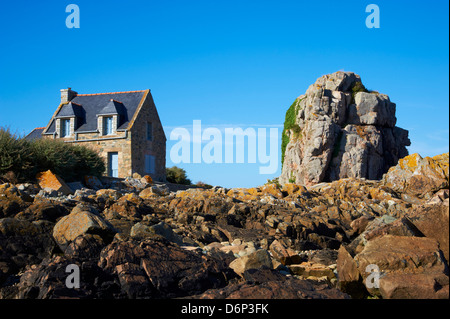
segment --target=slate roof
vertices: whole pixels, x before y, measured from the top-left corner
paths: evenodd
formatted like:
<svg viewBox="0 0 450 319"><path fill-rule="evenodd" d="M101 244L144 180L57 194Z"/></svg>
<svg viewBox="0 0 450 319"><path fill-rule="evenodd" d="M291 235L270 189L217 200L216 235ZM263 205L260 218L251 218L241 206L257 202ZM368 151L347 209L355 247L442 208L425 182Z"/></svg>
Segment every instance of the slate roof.
<svg viewBox="0 0 450 319"><path fill-rule="evenodd" d="M123 115L124 113L124 107L122 103L113 99L111 99L106 106L97 114L100 115Z"/></svg>
<svg viewBox="0 0 450 319"><path fill-rule="evenodd" d="M30 141L34 140L39 139L42 137L42 132L44 131L45 127L39 127L34 129L26 136L25 137L26 140Z"/></svg>
<svg viewBox="0 0 450 319"><path fill-rule="evenodd" d="M109 93L89 94L78 94L67 104L63 106L55 117L66 116L72 112L78 117L78 126L75 130L75 132L91 132L97 130L97 115L104 114L119 114L119 120L118 129L126 129L129 123L133 117L138 107L140 102L146 91L142 90L140 91L116 92ZM55 132L55 121L53 118L46 133L47 134L51 134ZM115 113L104 113L106 112L117 112Z"/></svg>
<svg viewBox="0 0 450 319"><path fill-rule="evenodd" d="M62 107L55 118L60 118L71 117L75 116L80 118L85 116L84 115L84 111L81 105L74 103L72 101L67 104L62 106Z"/></svg>

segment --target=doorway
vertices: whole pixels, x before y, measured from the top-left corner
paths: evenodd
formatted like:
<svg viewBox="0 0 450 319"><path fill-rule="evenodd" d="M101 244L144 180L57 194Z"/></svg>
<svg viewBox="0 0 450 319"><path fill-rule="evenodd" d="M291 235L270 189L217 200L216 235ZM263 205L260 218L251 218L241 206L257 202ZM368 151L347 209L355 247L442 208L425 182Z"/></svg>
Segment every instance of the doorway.
<svg viewBox="0 0 450 319"><path fill-rule="evenodd" d="M119 177L118 170L118 152L109 152L108 155L108 176L113 177Z"/></svg>

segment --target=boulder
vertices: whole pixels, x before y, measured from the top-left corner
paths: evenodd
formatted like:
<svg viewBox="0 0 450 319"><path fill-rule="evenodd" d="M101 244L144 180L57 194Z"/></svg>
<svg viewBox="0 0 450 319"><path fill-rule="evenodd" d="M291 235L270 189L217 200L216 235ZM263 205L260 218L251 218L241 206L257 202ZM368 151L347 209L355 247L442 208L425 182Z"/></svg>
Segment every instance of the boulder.
<svg viewBox="0 0 450 319"><path fill-rule="evenodd" d="M292 249L286 246L278 240L274 240L271 244L269 248L270 252L271 252L273 257L279 261L283 265L287 265L300 263L301 262L301 258L298 253L297 253Z"/></svg>
<svg viewBox="0 0 450 319"><path fill-rule="evenodd" d="M155 236L155 231L149 226L139 222L135 224L131 228L130 232L130 236L133 238L138 239L151 238Z"/></svg>
<svg viewBox="0 0 450 319"><path fill-rule="evenodd" d="M350 177L357 178L380 179L390 167L397 164L398 160L408 154L406 147L411 144L408 138L408 132L395 126L396 122L395 111L397 106L392 103L387 95L365 89L360 77L353 72L338 72L322 76L313 84L309 87L305 94L298 97L287 111L286 116L285 128L283 132L283 162L282 173L279 179L280 184L293 183L309 186L325 181L331 181Z"/></svg>
<svg viewBox="0 0 450 319"><path fill-rule="evenodd" d="M139 194L140 197L144 199L150 198L156 196L166 196L170 194L169 188L165 185L153 185L142 190Z"/></svg>
<svg viewBox="0 0 450 319"><path fill-rule="evenodd" d="M36 176L37 182L38 180L39 186L43 189L50 189L64 194L65 195L73 194L73 192L71 188L64 182L64 180L57 175L51 172L51 170L46 171L38 173Z"/></svg>
<svg viewBox="0 0 450 319"><path fill-rule="evenodd" d="M96 192L96 201L100 204L105 206L103 207L109 207L113 205L117 200L123 196L124 195L120 192L114 189L101 189Z"/></svg>
<svg viewBox="0 0 450 319"><path fill-rule="evenodd" d="M133 189L140 191L146 188L152 186L153 182L152 178L148 175L146 175L143 177L136 173L134 173L132 177L126 177L123 181L122 183L128 187L128 188Z"/></svg>
<svg viewBox="0 0 450 319"><path fill-rule="evenodd" d="M433 194L441 189L449 187L449 153L442 154L432 157L427 157L423 158L416 153L400 159L397 165L390 168L388 172L383 176L383 181L386 186L397 192L425 199L430 199Z"/></svg>
<svg viewBox="0 0 450 319"><path fill-rule="evenodd" d="M93 298L100 299L123 298L120 287L113 276L105 272L92 261L88 261L80 262L79 260L70 258L63 256L56 256L44 260L39 264L31 266L23 273L17 286L17 299L80 299ZM78 267L80 276L80 288L70 288L66 286L66 281L73 270L73 267Z"/></svg>
<svg viewBox="0 0 450 319"><path fill-rule="evenodd" d="M96 195L98 197L104 197L110 199L115 200L115 201L122 197L123 195L120 191L113 189L99 189L101 190L97 190Z"/></svg>
<svg viewBox="0 0 450 319"><path fill-rule="evenodd" d="M63 250L74 240L79 236L85 234L96 234L102 237L107 242L111 241L116 232L112 225L94 213L87 211L75 211L66 216L62 217L55 225L53 231L53 237L62 250Z"/></svg>
<svg viewBox="0 0 450 319"><path fill-rule="evenodd" d="M449 278L444 274L438 274L431 276L425 273L416 273L414 274L387 274L380 279L380 288L379 288L381 296L385 299L449 299Z"/></svg>
<svg viewBox="0 0 450 319"><path fill-rule="evenodd" d="M85 185L89 188L96 190L103 188L103 185L99 178L95 176L87 175L83 177L85 178L84 179Z"/></svg>
<svg viewBox="0 0 450 319"><path fill-rule="evenodd" d="M351 222L350 227L354 230L356 234L361 234L366 228L369 223L373 218L374 217L368 216L362 216L356 219Z"/></svg>
<svg viewBox="0 0 450 319"><path fill-rule="evenodd" d="M130 235L132 238L139 239L151 238L158 235L163 237L169 241L178 245L183 245L183 241L182 237L175 233L170 226L163 222L150 226L146 225L142 223L138 222L131 228Z"/></svg>
<svg viewBox="0 0 450 319"><path fill-rule="evenodd" d="M146 184L153 184L153 180L151 176L147 175L144 175L141 179L141 183Z"/></svg>
<svg viewBox="0 0 450 319"><path fill-rule="evenodd" d="M96 259L99 255L104 246L106 245L103 239L98 235L85 233L75 238L67 247L64 252L64 255L70 258L77 260L83 260Z"/></svg>
<svg viewBox="0 0 450 319"><path fill-rule="evenodd" d="M242 276L245 271L251 269L256 269L260 268L264 266L273 269L273 264L270 255L267 250L259 249L252 253L236 259L230 263L229 267L234 270L235 273Z"/></svg>
<svg viewBox="0 0 450 319"><path fill-rule="evenodd" d="M435 239L439 243L439 247L442 251L448 264L449 261L449 211L448 198L445 204L422 205L414 207L411 212L408 213L407 218L417 229L420 233L429 238Z"/></svg>
<svg viewBox="0 0 450 319"><path fill-rule="evenodd" d="M293 275L294 274L305 278L314 277L320 278L325 276L329 280L333 279L336 277L331 267L318 263L308 262L304 262L300 264L294 264L287 266Z"/></svg>
<svg viewBox="0 0 450 319"><path fill-rule="evenodd" d="M363 251L354 257L359 273L370 293L376 295L381 295L384 299L402 296L412 298L420 294L423 298L438 298L445 295L448 299L448 284L447 265L438 244L436 240L430 238L420 237L412 237L385 235L385 236L373 239L367 243ZM368 286L367 280L371 273L367 270L370 265L375 265L379 271L379 287L375 286ZM419 282L434 282L441 283L437 285L426 285L420 288L424 291L418 293L416 284ZM411 277L411 280L404 280Z"/></svg>
<svg viewBox="0 0 450 319"><path fill-rule="evenodd" d="M328 266L335 265L337 261L338 254L338 250L326 249L322 249L320 250L315 250L308 254L308 261L321 264Z"/></svg>
<svg viewBox="0 0 450 319"><path fill-rule="evenodd" d="M69 213L67 209L62 205L55 204L50 201L45 199L41 199L36 201L31 205L23 212L22 216L26 216L32 220L47 220L55 223L57 219Z"/></svg>
<svg viewBox="0 0 450 319"><path fill-rule="evenodd" d="M338 251L337 267L338 277L338 282L337 284L339 289L355 298L364 298L366 294L366 289L362 282L362 278L359 272L358 267L355 260L346 247L343 244Z"/></svg>
<svg viewBox="0 0 450 319"><path fill-rule="evenodd" d="M145 239L139 242L135 241L113 242L102 250L98 265L108 273L119 275L121 288L129 298L149 297L156 298L171 298L202 293L208 289L224 287L227 278L233 278L232 272L225 264L211 256L207 257L192 251L183 249L161 238Z"/></svg>
<svg viewBox="0 0 450 319"><path fill-rule="evenodd" d="M105 209L105 214L112 213L119 215L122 218L128 219L136 222L140 220L142 216L152 212L152 208L148 206L144 203L143 199L133 193L128 194L123 196L116 201L106 210Z"/></svg>

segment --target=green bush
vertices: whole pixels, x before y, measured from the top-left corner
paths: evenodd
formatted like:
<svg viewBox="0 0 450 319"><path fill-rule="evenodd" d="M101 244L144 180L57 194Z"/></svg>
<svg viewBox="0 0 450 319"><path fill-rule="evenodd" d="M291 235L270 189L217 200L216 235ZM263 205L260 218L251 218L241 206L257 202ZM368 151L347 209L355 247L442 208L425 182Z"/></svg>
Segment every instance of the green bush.
<svg viewBox="0 0 450 319"><path fill-rule="evenodd" d="M266 181L265 185L276 184L277 187L280 188L281 188L281 184L279 182L279 177L276 177L272 179L267 179L267 183Z"/></svg>
<svg viewBox="0 0 450 319"><path fill-rule="evenodd" d="M90 149L80 145L64 143L63 141L46 139L40 139L32 141L28 141L14 134L7 129L0 128L0 176L4 176L7 172L13 172L19 181L35 181L36 174L43 171L50 170L61 177L67 182L80 181L86 175L92 175L100 177L105 170L105 164L103 160L96 151Z"/></svg>
<svg viewBox="0 0 450 319"><path fill-rule="evenodd" d="M33 155L29 147L29 142L10 132L9 128L0 128L0 177L4 176L8 173L13 172L16 177L20 179L32 166L33 159Z"/></svg>
<svg viewBox="0 0 450 319"><path fill-rule="evenodd" d="M178 184L188 185L192 185L191 180L188 178L185 170L176 166L172 166L174 167L166 168L166 178L168 182Z"/></svg>
<svg viewBox="0 0 450 319"><path fill-rule="evenodd" d="M58 175L68 182L80 180L86 175L92 175L100 177L105 170L105 164L102 158L93 150L77 144L67 144L62 141L45 139L40 139L29 143L35 158L35 165L32 173L34 177L39 172L49 170Z"/></svg>
<svg viewBox="0 0 450 319"><path fill-rule="evenodd" d="M73 145L73 151L77 159L78 159L76 163L74 168L79 174L86 175L90 175L99 177L103 175L106 169L105 161L99 156L98 152L86 147L79 145Z"/></svg>

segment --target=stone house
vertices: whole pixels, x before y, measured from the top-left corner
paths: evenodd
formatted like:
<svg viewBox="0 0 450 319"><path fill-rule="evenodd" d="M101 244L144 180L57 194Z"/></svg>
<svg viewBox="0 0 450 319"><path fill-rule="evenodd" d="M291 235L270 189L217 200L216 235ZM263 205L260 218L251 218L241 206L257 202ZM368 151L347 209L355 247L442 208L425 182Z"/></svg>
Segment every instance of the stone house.
<svg viewBox="0 0 450 319"><path fill-rule="evenodd" d="M154 180L165 181L165 171L166 137L154 102L150 90L89 94L79 94L69 88L61 90L61 102L46 127L37 128L27 135L26 139L45 138L60 139L67 143L75 143L87 146L98 151L105 160L107 169L104 175L123 178L136 173L143 175L150 175Z"/></svg>

